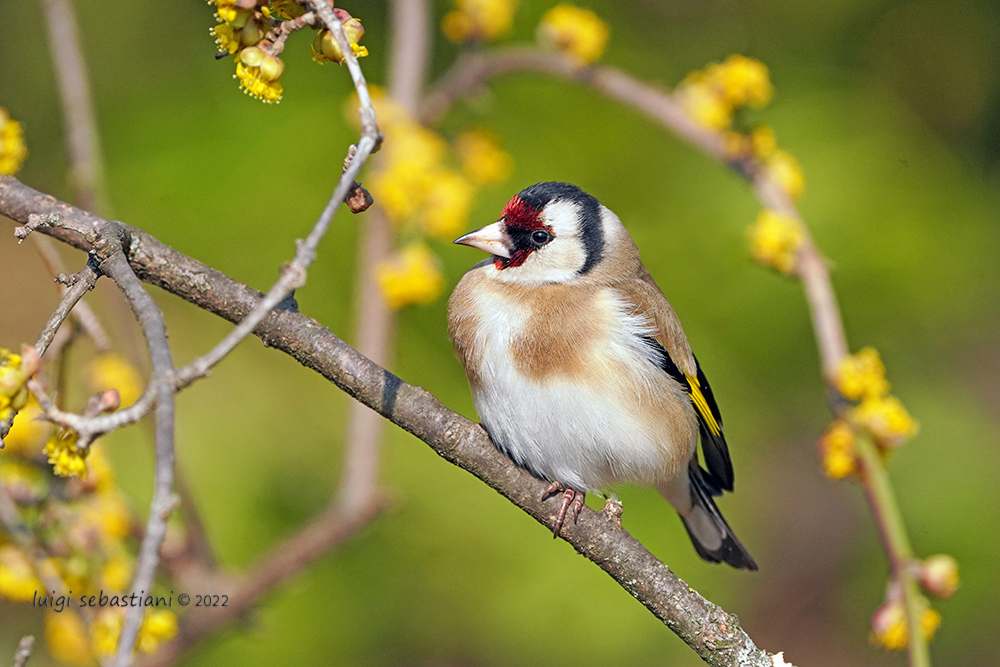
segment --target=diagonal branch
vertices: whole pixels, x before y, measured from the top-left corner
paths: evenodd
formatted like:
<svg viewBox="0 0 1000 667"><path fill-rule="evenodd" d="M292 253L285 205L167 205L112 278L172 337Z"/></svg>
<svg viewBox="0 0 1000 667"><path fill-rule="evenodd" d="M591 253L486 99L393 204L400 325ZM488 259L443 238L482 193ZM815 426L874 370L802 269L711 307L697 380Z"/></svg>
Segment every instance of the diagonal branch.
<svg viewBox="0 0 1000 667"><path fill-rule="evenodd" d="M483 428L445 407L424 389L412 386L365 358L316 321L298 312L272 311L253 332L268 346L278 348L322 375L361 402L427 443L439 455L473 474L550 529L554 519L555 502L543 503L538 500L544 484L515 466L492 446ZM773 665L770 655L756 647L734 616L701 597L617 523L585 508L577 524L563 528L560 534L580 553L597 564L712 665L764 667ZM230 321L240 321L260 300L260 293L180 253L136 228L124 227L131 239L130 261L137 276ZM63 225L44 228L42 232L86 250L81 232L102 222L99 218L35 191L11 177L0 177L0 214L22 221L31 213L59 214Z"/></svg>

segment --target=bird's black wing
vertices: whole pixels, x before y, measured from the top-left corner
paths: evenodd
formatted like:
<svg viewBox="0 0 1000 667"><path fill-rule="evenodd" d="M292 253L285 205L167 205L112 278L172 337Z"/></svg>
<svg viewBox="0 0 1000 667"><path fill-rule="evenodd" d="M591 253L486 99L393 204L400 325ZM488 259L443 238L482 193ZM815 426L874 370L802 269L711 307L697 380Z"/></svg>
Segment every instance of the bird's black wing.
<svg viewBox="0 0 1000 667"><path fill-rule="evenodd" d="M734 471L724 434L721 414L708 381L700 365L695 357L697 371L695 376L686 375L679 369L663 346L651 336L645 336L644 341L659 353L661 368L676 381L682 385L690 398L697 414L701 436L702 452L707 469L705 477L714 495L719 495L722 490L732 491L734 487Z"/></svg>

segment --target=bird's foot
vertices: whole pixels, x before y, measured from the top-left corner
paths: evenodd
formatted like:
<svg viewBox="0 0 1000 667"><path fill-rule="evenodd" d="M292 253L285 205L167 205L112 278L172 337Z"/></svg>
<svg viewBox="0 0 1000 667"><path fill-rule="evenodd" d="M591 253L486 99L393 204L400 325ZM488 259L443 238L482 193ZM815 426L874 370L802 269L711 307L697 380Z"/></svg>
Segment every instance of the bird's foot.
<svg viewBox="0 0 1000 667"><path fill-rule="evenodd" d="M575 524L584 505L586 493L566 486L558 482L553 482L543 493L541 498L542 502L552 495L557 493L562 492L562 504L557 514L553 528L553 538L557 538L561 529L568 511L572 511L572 517Z"/></svg>

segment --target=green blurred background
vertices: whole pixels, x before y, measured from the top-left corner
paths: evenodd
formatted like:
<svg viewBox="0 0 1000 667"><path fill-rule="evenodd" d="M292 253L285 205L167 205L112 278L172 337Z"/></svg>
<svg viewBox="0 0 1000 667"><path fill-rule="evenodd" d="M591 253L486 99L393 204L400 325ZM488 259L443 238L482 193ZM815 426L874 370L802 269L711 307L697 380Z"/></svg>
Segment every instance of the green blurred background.
<svg viewBox="0 0 1000 667"><path fill-rule="evenodd" d="M995 665L1000 514L1000 399L995 380L1000 370L1000 198L1000 11L995 2L854 0L588 1L612 26L606 61L654 83L673 85L691 70L740 51L770 66L776 100L753 118L773 125L780 145L800 159L808 183L800 208L831 263L851 347L876 346L884 357L894 389L921 424L921 434L894 456L891 473L917 554L951 553L962 566L962 588L954 598L934 603L945 617L931 651L938 665ZM476 99L460 104L439 128L449 137L471 122L495 129L517 162L513 178L478 197L469 228L490 222L513 192L542 179L580 184L618 214L640 244L646 264L677 309L722 406L738 476L737 494L721 500L722 509L762 568L754 575L700 562L672 509L648 489L624 489L625 526L693 587L738 616L757 643L799 665L901 665L905 658L868 647L869 616L882 601L887 566L859 487L851 482L832 483L821 475L814 443L830 419L801 287L750 262L744 232L759 208L743 181L634 113L573 85L531 74L503 77ZM388 429L381 479L395 501L391 510L345 546L266 599L253 617L193 650L184 664L422 665L701 665L686 646L600 571L488 488L394 426ZM238 92L230 62L213 60L212 9L198 1L108 0L77 3L102 135L112 215L258 289L267 288L313 222L338 177L345 147L357 136L341 112L351 87L346 69L311 64L305 36L290 39L281 105L267 107ZM255 339L245 342L210 377L179 395L178 464L189 479L218 555L227 568L245 567L323 506L339 476L347 396ZM23 122L31 155L18 177L34 188L69 199L61 117L39 2L1 0L0 103ZM431 306L402 311L393 371L469 417L475 416L465 379L447 340L444 297ZM8 226L0 235L0 345L33 341L58 298L31 245L16 246ZM365 219L340 213L298 298L302 310L350 340L358 229ZM204 352L230 325L158 291L178 363ZM144 515L152 476L146 429L116 433L110 451L137 510ZM385 2L342 4L365 23L370 56L362 62L370 81L385 82L388 21ZM36 610L0 602L0 661L11 655L20 634L41 631ZM554 2L522 2L509 42L531 40L540 15ZM439 243L450 289L479 254ZM457 52L435 32L432 75L442 73ZM109 319L112 293L105 284L90 301ZM123 341L132 321L110 325ZM81 366L90 354L85 343L73 358ZM43 648L31 664L50 664ZM65 251L74 269L84 256ZM450 3L436 2L438 20Z"/></svg>

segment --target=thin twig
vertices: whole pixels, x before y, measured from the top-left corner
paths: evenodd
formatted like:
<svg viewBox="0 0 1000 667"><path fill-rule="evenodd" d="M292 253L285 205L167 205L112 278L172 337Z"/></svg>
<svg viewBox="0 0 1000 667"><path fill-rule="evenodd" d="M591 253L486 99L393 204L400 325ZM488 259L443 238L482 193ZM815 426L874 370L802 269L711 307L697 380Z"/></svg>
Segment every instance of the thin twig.
<svg viewBox="0 0 1000 667"><path fill-rule="evenodd" d="M22 637L19 643L18 648L15 654L12 667L25 667L32 652L34 641L34 637L30 635Z"/></svg>
<svg viewBox="0 0 1000 667"><path fill-rule="evenodd" d="M557 502L541 503L538 498L544 485L519 468L492 446L484 429L440 404L430 393L406 383L364 357L316 321L295 311L280 310L271 312L253 332L268 346L284 351L304 365L320 373L349 394L425 442L440 456L477 476L551 531ZM769 654L757 648L734 616L705 600L612 520L585 508L576 524L564 527L560 534L580 553L597 564L685 641L709 664L730 667L772 667ZM258 292L165 245L140 230L128 226L127 231L132 240L130 259L138 276L230 321L239 321L262 299ZM64 224L44 229L44 233L81 248L89 247L80 232L101 223L99 218L35 191L11 177L0 177L0 213L15 220L25 220L30 213L60 213Z"/></svg>
<svg viewBox="0 0 1000 667"><path fill-rule="evenodd" d="M86 267L71 277L72 281L66 289L62 299L44 327L35 344L36 349L39 355L43 355L53 340L57 331L73 310L80 303L83 296L95 286L98 276L94 266L89 261Z"/></svg>
<svg viewBox="0 0 1000 667"><path fill-rule="evenodd" d="M77 31L77 25L71 0L40 0L46 16L50 49L63 111L70 167L71 182L76 191L76 199L82 208L100 213L105 207L103 175L103 165L88 75Z"/></svg>

